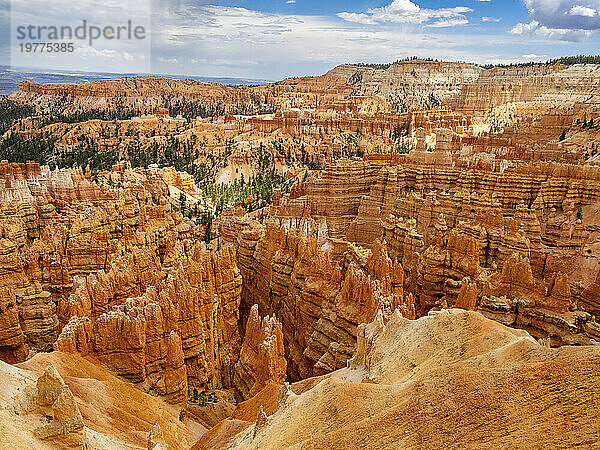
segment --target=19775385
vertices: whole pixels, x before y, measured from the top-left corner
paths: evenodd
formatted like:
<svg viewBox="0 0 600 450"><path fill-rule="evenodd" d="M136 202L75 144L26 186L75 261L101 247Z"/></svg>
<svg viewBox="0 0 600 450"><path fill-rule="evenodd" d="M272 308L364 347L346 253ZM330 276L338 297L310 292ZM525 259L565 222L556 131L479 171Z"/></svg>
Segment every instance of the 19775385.
<svg viewBox="0 0 600 450"><path fill-rule="evenodd" d="M51 53L70 53L74 51L74 43L71 42L67 43L60 43L34 42L32 43L21 43L19 44L21 52L28 53L44 52Z"/></svg>

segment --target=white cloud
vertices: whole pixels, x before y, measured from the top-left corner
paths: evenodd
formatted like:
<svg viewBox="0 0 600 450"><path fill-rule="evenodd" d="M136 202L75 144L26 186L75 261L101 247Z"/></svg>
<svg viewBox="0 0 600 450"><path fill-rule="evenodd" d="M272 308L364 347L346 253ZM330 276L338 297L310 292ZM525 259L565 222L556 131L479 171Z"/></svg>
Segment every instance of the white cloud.
<svg viewBox="0 0 600 450"><path fill-rule="evenodd" d="M513 27L510 31L510 33L515 34L523 35L532 34L538 29L539 25L539 23L534 21L535 22L528 23L530 24L519 23Z"/></svg>
<svg viewBox="0 0 600 450"><path fill-rule="evenodd" d="M467 19L465 18L453 18L451 19L440 19L430 24L426 25L426 27L440 28L445 27L450 27L455 26L464 25L469 23Z"/></svg>
<svg viewBox="0 0 600 450"><path fill-rule="evenodd" d="M464 14L473 11L471 8L460 6L448 8L430 9L423 8L409 0L394 0L389 5L377 8L373 8L369 9L365 12L356 13L348 12L341 12L336 15L344 20L363 24L390 23L422 24L434 27L446 27L466 24L468 21Z"/></svg>
<svg viewBox="0 0 600 450"><path fill-rule="evenodd" d="M501 20L500 18L490 17L483 16L481 19L482 22L500 22Z"/></svg>
<svg viewBox="0 0 600 450"><path fill-rule="evenodd" d="M287 4L295 4L296 2L296 0L287 0L286 3Z"/></svg>
<svg viewBox="0 0 600 450"><path fill-rule="evenodd" d="M10 26L12 39L11 48L11 63L18 66L41 68L125 72L149 72L151 56L151 9L150 0L140 0L135 3L116 0L79 0L75 2L68 0L20 0L11 2ZM84 25L82 20L86 20L88 39L69 39L75 49L71 52L58 52L52 55L46 52L25 54L19 51L18 43L24 41L18 39L17 27L33 25L43 27L69 27L73 30ZM114 27L127 25L129 19L134 26L143 26L145 30L144 39L120 38L106 39L101 35L90 43L89 36L89 27L98 27L98 32L106 26ZM40 38L31 41L42 41L46 35L41 34Z"/></svg>
<svg viewBox="0 0 600 450"><path fill-rule="evenodd" d="M537 39L523 38L520 34L501 32L497 34L487 33L481 40L474 30L459 26L462 13L436 11L436 16L411 1L403 1L391 14L391 9L348 12L355 20L351 22L337 17L283 13L268 13L237 7L191 5L182 0L182 7L165 11L157 10L156 33L153 37L154 57L177 58L183 68L175 70L208 76L225 76L278 79L292 75L322 74L337 64L355 62L387 62L413 55L449 60L475 61L479 63L502 62L525 62L529 59L520 57L522 53L550 54L552 43L547 44L549 35L565 40L583 37L542 27L539 23L528 31ZM413 19L413 23L382 21L386 14L399 18L399 11ZM159 61L153 69L159 73L171 73L173 67ZM522 52L521 47L535 42L540 45ZM568 52L581 53L580 46ZM531 25L525 22L520 28Z"/></svg>
<svg viewBox="0 0 600 450"><path fill-rule="evenodd" d="M125 51L121 52L113 49L96 49L92 47L86 46L81 46L74 50L73 54L85 58L103 58L111 60L123 61L132 62L136 60L134 56ZM139 57L143 57L140 54Z"/></svg>
<svg viewBox="0 0 600 450"><path fill-rule="evenodd" d="M555 38L561 40L575 42L580 42L590 37L594 33L590 30L574 29L548 28L536 21L533 21L527 24L519 23L510 30L510 33L519 35L536 36L547 38Z"/></svg>
<svg viewBox="0 0 600 450"><path fill-rule="evenodd" d="M356 26L352 23L327 16L274 13L266 13L237 7L184 5L179 11L155 11L161 20L155 26L156 34L153 39L155 57L176 58L182 65L191 64L189 70L208 76L227 76L277 79L289 75L321 74L338 64L352 62L387 62L415 54L439 59L472 60L474 56L468 50L473 41L472 34L457 32L455 27L451 33L447 27L458 23L446 23L442 21L460 20L452 14L448 17L441 17L441 13L420 25L414 24L393 27L376 25ZM169 73L173 68L159 61L153 70L159 73ZM414 4L413 11L423 11ZM425 29L424 25L434 25Z"/></svg>
<svg viewBox="0 0 600 450"><path fill-rule="evenodd" d="M429 9L418 6L418 0L386 0L386 6L354 12L342 12L337 16L267 13L239 7L211 6L212 0L162 0L153 4L152 52L141 52L139 46L124 42L114 42L114 46L94 45L91 49L75 51L68 63L58 65L48 62L53 56L34 55L24 66L119 72L142 72L140 61L153 61L152 72L277 79L290 75L320 74L342 62L387 62L413 55L449 60L475 61L480 63L526 61L520 46L534 40L520 36L534 36L539 46L524 51L553 54L553 49L544 47L549 37L572 41L585 39L594 29L576 30L555 26L533 19L513 27L513 34L487 34L479 41L476 31L460 26L469 23L471 8L463 6ZM60 21L72 21L89 13L100 0L80 0L74 5L71 0L40 0L47 4L46 15ZM119 24L129 16L124 14L119 0L105 0L101 11L95 19L107 23ZM577 6L598 10L600 0L572 0L568 7L563 5L560 10L568 20L595 20L599 17L573 16L567 13ZM39 17L38 0L18 0L19 17L28 23ZM522 0L528 2L537 2L535 8L547 8L542 2L559 3L564 0ZM139 21L146 12L132 4L134 18ZM585 51L578 45L570 53L577 54ZM481 18L481 22L495 22L495 17Z"/></svg>
<svg viewBox="0 0 600 450"><path fill-rule="evenodd" d="M342 12L337 14L337 16L347 21L365 24L375 24L376 22L373 17L363 13L354 13Z"/></svg>
<svg viewBox="0 0 600 450"><path fill-rule="evenodd" d="M169 64L177 64L179 63L177 59L178 58L171 58L157 57L158 61Z"/></svg>
<svg viewBox="0 0 600 450"><path fill-rule="evenodd" d="M600 8L600 0L523 0L531 20L529 24L518 24L510 31L517 34L530 34L563 40L580 42L592 36L596 31L600 30L600 16L598 12Z"/></svg>
<svg viewBox="0 0 600 450"><path fill-rule="evenodd" d="M598 13L595 9L579 5L574 5L569 12L570 15L577 15L587 17L593 17Z"/></svg>

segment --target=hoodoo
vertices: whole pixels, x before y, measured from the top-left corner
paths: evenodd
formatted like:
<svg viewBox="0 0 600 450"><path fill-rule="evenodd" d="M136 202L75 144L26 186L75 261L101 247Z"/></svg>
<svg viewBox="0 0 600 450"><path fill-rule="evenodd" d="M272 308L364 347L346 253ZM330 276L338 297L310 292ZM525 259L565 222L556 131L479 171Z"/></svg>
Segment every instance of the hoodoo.
<svg viewBox="0 0 600 450"><path fill-rule="evenodd" d="M320 76L285 79L271 84L231 86L152 76L104 79L86 83L42 83L26 80L0 104L0 397L0 447L198 449L245 448L400 448L597 447L600 417L594 401L600 394L600 172L597 158L600 68L592 57L539 64L490 66L409 58L390 64L343 64ZM453 9L426 10L411 3L420 13L441 19L464 14ZM376 23L385 9L375 8L353 18ZM227 8L229 16L242 21L243 8Z"/></svg>

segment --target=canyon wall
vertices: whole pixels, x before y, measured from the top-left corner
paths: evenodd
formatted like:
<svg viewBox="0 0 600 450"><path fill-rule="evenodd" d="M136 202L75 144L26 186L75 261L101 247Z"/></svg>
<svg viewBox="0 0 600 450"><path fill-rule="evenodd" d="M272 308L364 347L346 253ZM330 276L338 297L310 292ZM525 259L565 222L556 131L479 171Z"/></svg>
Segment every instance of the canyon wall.
<svg viewBox="0 0 600 450"><path fill-rule="evenodd" d="M426 152L420 143L401 164L384 166L379 161L359 162L343 162L325 169L320 177L305 183L300 190L301 194L283 198L273 215L282 223L291 226L311 221L326 224L321 241L332 259L343 259L345 242L355 242L367 248L383 241L389 255L402 265L404 272L404 292L414 295L417 314L458 304L485 311L487 315L510 325L525 328L538 338L550 338L552 345L590 342L596 335L594 317L599 311L593 296L598 264L596 223L600 174L597 168L553 163L532 165L524 163L510 167L471 168L452 163L450 136L438 131L438 142L433 152ZM518 284L529 272L531 280L526 291L509 289L505 293L499 286Z"/></svg>
<svg viewBox="0 0 600 450"><path fill-rule="evenodd" d="M416 60L393 63L385 68L348 65L338 66L327 73L345 77L352 86L356 87L355 95L383 96L398 108L416 107L425 109L458 95L463 87L476 81L484 70L476 65L464 63L440 62Z"/></svg>
<svg viewBox="0 0 600 450"><path fill-rule="evenodd" d="M352 354L356 340L356 329L359 324L373 317L378 309L393 310L399 307L407 317L414 316L412 299L403 295L403 271L401 266L389 258L383 245L375 245L370 251L349 245L344 253L345 260L341 262L332 261L328 253L324 252L314 236L306 237L299 234L296 228L287 229L274 220L268 220L264 227L256 222L241 218L240 234L236 240L238 263L243 279L241 312L243 317L247 316L251 305L257 304L259 310L278 317L281 323L289 375L294 379L320 374L345 366L347 360Z"/></svg>
<svg viewBox="0 0 600 450"><path fill-rule="evenodd" d="M470 115L480 114L494 107L513 102L534 102L540 107L585 105L597 112L598 108L598 79L600 75L600 68L594 64L579 64L568 67L557 63L553 65L534 65L529 67L513 68L506 68L498 67L483 71L473 83L464 86L457 98L450 102L456 109Z"/></svg>
<svg viewBox="0 0 600 450"><path fill-rule="evenodd" d="M395 385L433 367L414 356L425 348L439 356L439 346L450 353L435 362L431 380L447 383L447 369L468 354L485 362L489 352L528 352L528 361L563 363L556 355L580 351L569 348L550 352L545 348L599 343L600 241L600 169L594 159L596 130L598 66L539 65L486 69L468 64L413 60L382 66L340 66L321 76L292 78L265 86L231 87L147 77L107 80L81 85L39 85L25 81L8 102L35 106L43 115L16 120L2 139L3 150L18 159L36 143L52 142L52 150L34 157L69 166L80 158L93 166L54 170L34 162L0 162L0 359L12 364L43 357L70 360L100 368L171 404L186 405L178 419L217 425L207 436L217 437L230 425L252 445L297 444L292 437L272 440L283 420L278 408L302 418L304 410L293 410L299 394L306 392L312 406L328 398L335 404L348 380L359 390ZM85 414L52 371L47 373L57 391L43 405L56 415L40 432L50 439L60 427L79 436ZM149 445L162 445L159 428L151 428ZM368 404L378 393L364 392L356 397ZM485 363L498 378L497 358ZM507 357L520 370L538 370ZM39 392L22 402L38 405ZM584 363L595 350L581 349ZM188 171L162 167L164 160ZM108 156L107 162L94 160L89 154ZM243 192L235 201L223 192Z"/></svg>

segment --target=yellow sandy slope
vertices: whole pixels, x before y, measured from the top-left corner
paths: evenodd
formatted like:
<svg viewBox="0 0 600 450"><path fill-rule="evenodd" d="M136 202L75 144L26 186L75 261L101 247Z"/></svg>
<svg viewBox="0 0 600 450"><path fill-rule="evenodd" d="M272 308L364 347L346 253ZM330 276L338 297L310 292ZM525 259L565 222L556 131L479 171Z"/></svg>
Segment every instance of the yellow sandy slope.
<svg viewBox="0 0 600 450"><path fill-rule="evenodd" d="M117 378L107 370L77 355L54 352L49 354L42 353L15 367L0 361L0 400L5 408L0 408L0 448L55 448L64 446L60 439L54 442L37 440L33 434L33 429L43 424L37 414L17 415L10 406L15 394L27 386L35 386L35 381L48 365L53 365L61 375L73 393L83 417L86 428L86 432L91 448L147 448L148 434L155 422L160 425L170 449L189 448L204 430L189 426L179 421L179 408L168 404L161 399L148 395L137 389L131 384Z"/></svg>
<svg viewBox="0 0 600 450"><path fill-rule="evenodd" d="M390 448L600 448L600 346L549 348L539 345L523 331L510 329L475 312L449 310L411 322L395 314L383 329L371 323L366 333L375 335L362 363L355 368L338 371L295 399L292 403L269 417L269 424L253 438L253 424L248 424L240 432L240 422L224 421L200 440L194 448L212 448L231 447L264 449L299 448L305 449Z"/></svg>

